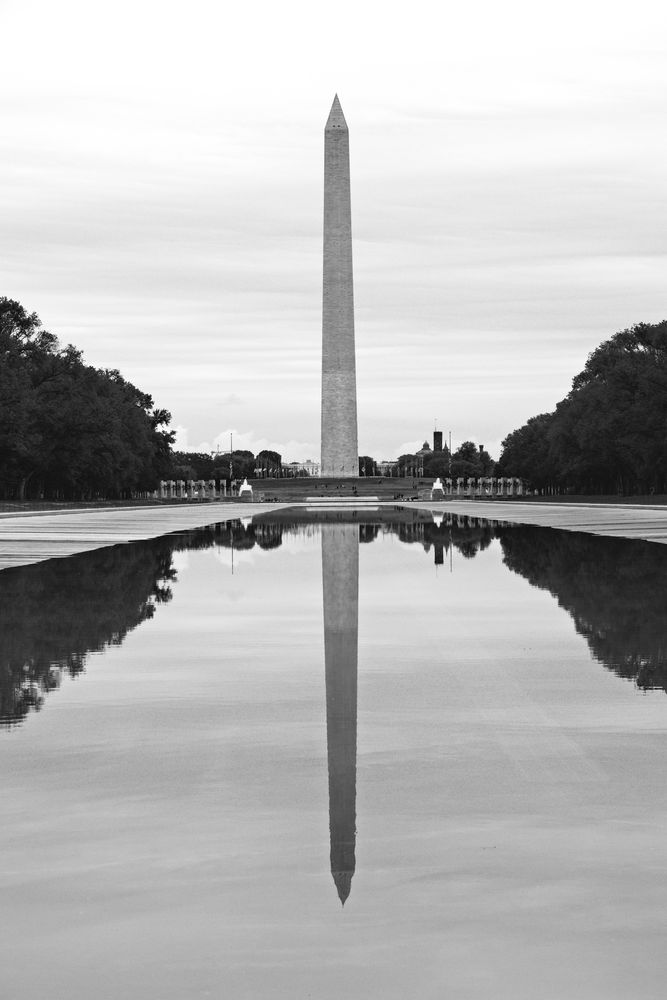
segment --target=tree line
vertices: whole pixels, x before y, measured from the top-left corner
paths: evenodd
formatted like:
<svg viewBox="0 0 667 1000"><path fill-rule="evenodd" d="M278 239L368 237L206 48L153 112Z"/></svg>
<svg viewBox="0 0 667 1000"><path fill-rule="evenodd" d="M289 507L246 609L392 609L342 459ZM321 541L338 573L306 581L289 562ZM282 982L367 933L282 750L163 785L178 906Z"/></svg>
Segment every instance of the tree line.
<svg viewBox="0 0 667 1000"><path fill-rule="evenodd" d="M396 467L396 474L401 477L448 478L476 478L494 475L495 463L484 447L468 440L463 442L451 455L446 445L440 451L424 454L406 453L399 456ZM368 456L360 456L360 474L376 475L378 471L378 463ZM374 468L372 473L367 470Z"/></svg>
<svg viewBox="0 0 667 1000"><path fill-rule="evenodd" d="M646 494L667 493L667 320L656 324L641 323L617 333L590 354L584 368L573 380L571 390L552 412L536 415L505 438L496 471L497 475L521 477L537 490L591 494Z"/></svg>
<svg viewBox="0 0 667 1000"><path fill-rule="evenodd" d="M93 499L97 497L123 498L135 491L152 490L169 468L173 433L167 429L171 419L169 411L155 407L152 397L125 380L117 370L100 369L84 364L81 352L71 345L62 348L56 336L43 329L37 313L28 313L18 301L0 296L0 495L5 499Z"/></svg>
<svg viewBox="0 0 667 1000"><path fill-rule="evenodd" d="M282 456L273 450L262 450L255 456L251 451L239 449L231 452L222 452L216 453L173 451L171 455L168 478L176 480L223 480L227 481L258 477L280 477L282 473Z"/></svg>
<svg viewBox="0 0 667 1000"><path fill-rule="evenodd" d="M284 472L280 454L265 449L256 456L245 450L216 454L172 451L174 433L168 429L171 413L155 406L152 397L131 384L116 370L99 369L84 363L81 352L71 345L62 348L55 336L42 328L39 318L12 299L0 296L0 499L69 499L120 498L155 489L160 479L223 480L279 476ZM552 412L538 414L505 438L498 464L483 447L466 440L450 455L449 451L400 455L395 471L399 476L453 477L517 476L544 493L667 493L667 320L656 324L641 323L614 335L590 354L583 370L573 379L571 390ZM378 463L371 456L359 456L360 475L379 475Z"/></svg>

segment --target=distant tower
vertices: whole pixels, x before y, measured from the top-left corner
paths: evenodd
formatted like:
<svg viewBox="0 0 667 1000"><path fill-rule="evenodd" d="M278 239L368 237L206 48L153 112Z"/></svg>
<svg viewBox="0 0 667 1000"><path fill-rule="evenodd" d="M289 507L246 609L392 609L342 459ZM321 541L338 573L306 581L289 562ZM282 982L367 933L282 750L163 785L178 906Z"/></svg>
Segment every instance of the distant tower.
<svg viewBox="0 0 667 1000"><path fill-rule="evenodd" d="M435 430L433 434L433 452L441 452L443 449L443 435L442 431Z"/></svg>
<svg viewBox="0 0 667 1000"><path fill-rule="evenodd" d="M348 897L355 868L356 823L357 672L359 524L322 524L322 557L328 769L329 786L330 858L332 874L342 905Z"/></svg>
<svg viewBox="0 0 667 1000"><path fill-rule="evenodd" d="M340 103L336 94L325 128L323 278L321 445L321 477L358 477L358 449L351 224L349 149L349 133Z"/></svg>

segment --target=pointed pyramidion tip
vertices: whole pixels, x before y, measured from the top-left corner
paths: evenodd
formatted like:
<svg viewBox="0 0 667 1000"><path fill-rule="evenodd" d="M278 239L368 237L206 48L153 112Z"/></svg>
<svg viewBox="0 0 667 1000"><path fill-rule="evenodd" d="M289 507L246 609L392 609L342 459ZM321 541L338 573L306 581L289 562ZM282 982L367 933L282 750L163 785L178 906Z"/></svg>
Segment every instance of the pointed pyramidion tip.
<svg viewBox="0 0 667 1000"><path fill-rule="evenodd" d="M347 125L337 93L333 101L327 122L325 127L325 131L338 131L347 130Z"/></svg>

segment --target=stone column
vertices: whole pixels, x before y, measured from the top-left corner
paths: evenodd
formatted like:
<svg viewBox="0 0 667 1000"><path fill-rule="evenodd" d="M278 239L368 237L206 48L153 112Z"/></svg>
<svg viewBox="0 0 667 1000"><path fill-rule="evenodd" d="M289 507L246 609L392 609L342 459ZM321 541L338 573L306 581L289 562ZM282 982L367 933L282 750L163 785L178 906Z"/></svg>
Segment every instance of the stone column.
<svg viewBox="0 0 667 1000"><path fill-rule="evenodd" d="M336 95L325 128L323 279L321 443L321 476L339 478L358 477L358 452L352 254L349 152L349 132L339 101Z"/></svg>

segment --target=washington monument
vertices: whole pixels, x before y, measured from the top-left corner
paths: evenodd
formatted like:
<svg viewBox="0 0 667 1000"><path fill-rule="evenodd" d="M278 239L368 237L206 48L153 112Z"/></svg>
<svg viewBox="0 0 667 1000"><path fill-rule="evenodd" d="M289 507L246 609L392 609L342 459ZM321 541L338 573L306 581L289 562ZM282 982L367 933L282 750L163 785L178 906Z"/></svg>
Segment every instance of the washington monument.
<svg viewBox="0 0 667 1000"><path fill-rule="evenodd" d="M358 476L358 449L351 226L349 147L349 133L340 103L336 94L325 128L323 273L321 452L321 477L345 478Z"/></svg>

